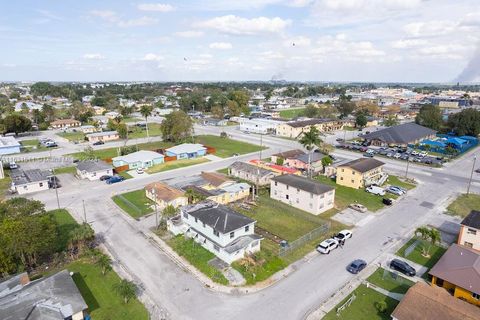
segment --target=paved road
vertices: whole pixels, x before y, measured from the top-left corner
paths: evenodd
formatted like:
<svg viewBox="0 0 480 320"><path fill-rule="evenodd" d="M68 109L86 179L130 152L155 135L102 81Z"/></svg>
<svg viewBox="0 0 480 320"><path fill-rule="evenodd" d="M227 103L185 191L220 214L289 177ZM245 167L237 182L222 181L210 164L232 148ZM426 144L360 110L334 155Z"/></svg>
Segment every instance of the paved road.
<svg viewBox="0 0 480 320"><path fill-rule="evenodd" d="M362 258L371 263L397 241L404 240L406 234L416 226L426 223L432 218L438 218L446 204L458 192L465 190L469 173L466 168L471 168L471 154L440 170L411 165L410 174L422 182L418 187L393 207L385 209L367 224L355 231L354 239L344 247L327 256L315 256L298 270L285 279L270 287L256 293L243 296L214 292L206 288L190 274L182 270L145 238L138 223L123 214L119 210L109 199L113 193L139 188L151 181L163 179L180 179L194 175L205 170L215 170L224 167L236 159L226 159L162 173L109 186L95 182L91 188L78 190L66 187L60 193L61 205L67 207L78 220L83 217L81 200L85 200L88 214L87 220L91 223L96 232L102 235L115 256L134 276L158 306L166 308L172 319L301 319L323 301L327 299L353 277L345 271L345 266L355 258ZM263 137L264 144L272 147L269 151L263 151L264 157L276 152L299 146L296 142L270 137ZM55 208L56 202L53 191L36 194L34 197L45 202L48 208ZM260 139L255 135L244 135L231 128L227 132L237 139L254 143ZM389 159L385 167L393 172L404 172L403 164ZM200 128L197 133L217 132L218 128ZM258 154L238 157L238 161L258 158ZM479 192L480 181L475 179L473 191ZM343 156L355 158L356 154L342 153Z"/></svg>

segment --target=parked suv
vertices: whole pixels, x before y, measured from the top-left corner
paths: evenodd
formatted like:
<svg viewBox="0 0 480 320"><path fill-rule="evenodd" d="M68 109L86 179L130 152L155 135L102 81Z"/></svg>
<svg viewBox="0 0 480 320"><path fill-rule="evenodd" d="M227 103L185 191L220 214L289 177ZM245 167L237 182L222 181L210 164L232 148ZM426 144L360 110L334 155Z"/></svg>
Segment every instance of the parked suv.
<svg viewBox="0 0 480 320"><path fill-rule="evenodd" d="M329 254L332 250L337 248L338 246L338 241L334 239L330 238L330 239L325 240L318 245L316 249L317 249L318 252L325 254Z"/></svg>
<svg viewBox="0 0 480 320"><path fill-rule="evenodd" d="M390 268L398 271L404 274L412 277L416 275L416 270L411 266L407 263L401 260L397 259L393 259L390 263Z"/></svg>

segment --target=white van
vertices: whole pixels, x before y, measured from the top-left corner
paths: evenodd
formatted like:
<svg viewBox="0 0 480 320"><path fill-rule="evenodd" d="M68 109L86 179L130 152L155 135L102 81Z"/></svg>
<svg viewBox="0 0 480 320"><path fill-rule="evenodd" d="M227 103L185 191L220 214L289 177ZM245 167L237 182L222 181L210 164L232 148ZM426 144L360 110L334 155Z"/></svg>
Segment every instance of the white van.
<svg viewBox="0 0 480 320"><path fill-rule="evenodd" d="M386 192L385 191L383 188L376 186L372 186L374 185L367 187L365 190L370 193L377 195L384 196Z"/></svg>

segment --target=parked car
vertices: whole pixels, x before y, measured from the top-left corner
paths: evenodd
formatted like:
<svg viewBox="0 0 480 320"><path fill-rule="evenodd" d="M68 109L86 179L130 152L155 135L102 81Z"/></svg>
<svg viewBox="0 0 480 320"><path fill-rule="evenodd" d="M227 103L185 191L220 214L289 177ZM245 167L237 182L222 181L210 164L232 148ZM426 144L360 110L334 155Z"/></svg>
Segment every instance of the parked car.
<svg viewBox="0 0 480 320"><path fill-rule="evenodd" d="M338 142L342 142L345 140L341 138L337 138L336 141Z"/></svg>
<svg viewBox="0 0 480 320"><path fill-rule="evenodd" d="M365 189L365 190L370 193L377 195L384 196L385 194L385 190L383 188L376 186L370 186Z"/></svg>
<svg viewBox="0 0 480 320"><path fill-rule="evenodd" d="M393 157L396 159L398 159L402 156L401 155L400 153L396 153L396 155L395 153Z"/></svg>
<svg viewBox="0 0 480 320"><path fill-rule="evenodd" d="M368 157L371 158L375 156L371 153L364 153L363 155L364 157Z"/></svg>
<svg viewBox="0 0 480 320"><path fill-rule="evenodd" d="M382 203L389 206L393 204L393 200L389 198L383 198L382 201Z"/></svg>
<svg viewBox="0 0 480 320"><path fill-rule="evenodd" d="M104 181L109 179L113 176L108 175L104 175L99 178L100 181Z"/></svg>
<svg viewBox="0 0 480 320"><path fill-rule="evenodd" d="M332 238L340 242L341 241L343 241L352 237L352 232L349 230L342 230L336 235Z"/></svg>
<svg viewBox="0 0 480 320"><path fill-rule="evenodd" d="M397 259L393 259L390 263L390 268L398 271L404 274L412 277L416 275L416 270L411 266L407 263L401 260Z"/></svg>
<svg viewBox="0 0 480 320"><path fill-rule="evenodd" d="M353 203L348 206L352 209L363 213L367 211L367 208L364 206L360 204L356 203Z"/></svg>
<svg viewBox="0 0 480 320"><path fill-rule="evenodd" d="M112 184L120 182L124 180L125 179L121 176L114 176L106 180L107 185L108 184Z"/></svg>
<svg viewBox="0 0 480 320"><path fill-rule="evenodd" d="M404 194L405 192L401 189L395 186L390 186L386 188L386 191L393 194L400 196Z"/></svg>
<svg viewBox="0 0 480 320"><path fill-rule="evenodd" d="M479 168L475 170L476 173L480 173L480 168Z"/></svg>
<svg viewBox="0 0 480 320"><path fill-rule="evenodd" d="M136 171L137 174L143 174L144 173L144 169L142 168L137 168Z"/></svg>
<svg viewBox="0 0 480 320"><path fill-rule="evenodd" d="M18 167L18 165L13 161L9 163L9 168L12 169L17 169Z"/></svg>
<svg viewBox="0 0 480 320"><path fill-rule="evenodd" d="M93 143L93 145L103 145L104 143L104 142L100 140L98 141Z"/></svg>
<svg viewBox="0 0 480 320"><path fill-rule="evenodd" d="M318 245L317 244L316 250L321 253L324 254L329 254L330 252L338 247L338 241L334 239L330 238L325 240Z"/></svg>
<svg viewBox="0 0 480 320"><path fill-rule="evenodd" d="M385 155L388 157L393 157L393 153L389 152Z"/></svg>
<svg viewBox="0 0 480 320"><path fill-rule="evenodd" d="M366 266L367 265L366 261L365 261L361 259L357 259L353 261L347 268L348 271L353 274L356 274L363 270Z"/></svg>

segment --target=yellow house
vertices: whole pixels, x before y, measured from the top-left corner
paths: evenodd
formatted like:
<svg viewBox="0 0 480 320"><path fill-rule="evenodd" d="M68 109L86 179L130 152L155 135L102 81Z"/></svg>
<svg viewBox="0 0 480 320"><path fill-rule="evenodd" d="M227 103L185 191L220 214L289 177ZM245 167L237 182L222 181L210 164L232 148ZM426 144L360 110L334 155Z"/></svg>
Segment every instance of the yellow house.
<svg viewBox="0 0 480 320"><path fill-rule="evenodd" d="M303 132L309 131L311 127L315 127L321 132L330 132L343 129L344 122L342 120L334 119L310 119L308 120L304 120L282 123L277 126L276 133L279 136L296 139L296 138L300 137Z"/></svg>
<svg viewBox="0 0 480 320"><path fill-rule="evenodd" d="M472 210L470 214L465 217L461 223L457 244L465 246L471 248L475 250L480 251L480 211L476 211Z"/></svg>
<svg viewBox="0 0 480 320"><path fill-rule="evenodd" d="M374 184L382 184L388 176L383 170L384 163L378 160L371 158L360 158L344 164L337 167L336 172L336 183L340 185L358 189Z"/></svg>
<svg viewBox="0 0 480 320"><path fill-rule="evenodd" d="M453 244L430 271L429 273L432 277L432 284L445 289L455 297L480 307L480 252L457 244Z"/></svg>
<svg viewBox="0 0 480 320"><path fill-rule="evenodd" d="M208 190L212 190L222 188L235 183L235 181L231 179L227 176L223 174L215 172L203 172L202 171L201 176L205 183L201 185L201 188Z"/></svg>
<svg viewBox="0 0 480 320"><path fill-rule="evenodd" d="M182 206L188 205L188 199L185 195L183 191L174 188L167 185L163 183L158 182L154 182L149 184L145 186L145 194L147 198L157 203L160 210L162 210L169 205L170 205L176 208Z"/></svg>
<svg viewBox="0 0 480 320"><path fill-rule="evenodd" d="M206 200L210 200L220 204L226 204L230 203L246 198L250 195L250 185L246 183L236 183L217 189L206 189L202 187L194 186L194 185L186 187L186 188L205 197Z"/></svg>

